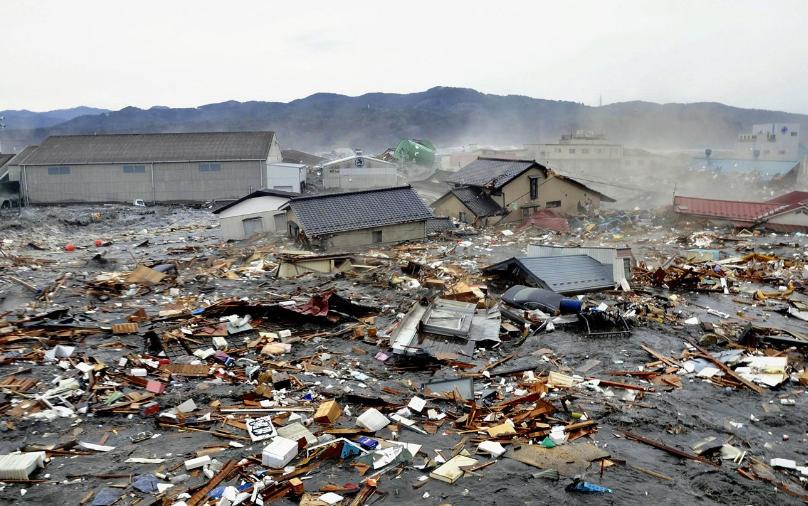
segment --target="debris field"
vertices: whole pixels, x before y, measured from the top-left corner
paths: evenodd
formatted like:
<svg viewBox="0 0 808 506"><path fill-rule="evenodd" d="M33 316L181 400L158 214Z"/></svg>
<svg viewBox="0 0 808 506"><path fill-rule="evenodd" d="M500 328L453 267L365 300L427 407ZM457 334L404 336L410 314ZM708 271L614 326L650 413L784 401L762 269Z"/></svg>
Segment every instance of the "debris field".
<svg viewBox="0 0 808 506"><path fill-rule="evenodd" d="M616 212L574 222L567 233L533 227L455 228L424 241L329 254L305 252L283 236L224 243L209 210L177 207L75 206L62 208L29 208L0 220L0 501L10 504L167 505L303 504L639 504L798 504L808 501L807 407L808 255L806 236L710 227L702 223L672 222L664 213ZM632 247L635 260L630 278L610 288L562 297L528 287L522 292L545 302L539 308L502 295L517 282L484 268L525 254L529 245Z"/></svg>

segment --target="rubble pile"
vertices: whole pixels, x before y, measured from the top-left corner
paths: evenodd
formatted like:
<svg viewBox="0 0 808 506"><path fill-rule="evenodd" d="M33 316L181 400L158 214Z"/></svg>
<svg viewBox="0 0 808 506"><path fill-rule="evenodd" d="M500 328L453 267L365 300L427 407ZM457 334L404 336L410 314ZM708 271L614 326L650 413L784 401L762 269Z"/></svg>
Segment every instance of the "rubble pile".
<svg viewBox="0 0 808 506"><path fill-rule="evenodd" d="M723 503L802 502L808 500L805 448L808 256L802 235L765 235L727 230L680 230L644 211L571 221L569 234L535 227L458 228L422 242L336 253L306 252L280 237L222 244L206 210L120 207L30 211L0 230L0 405L3 414L0 453L0 497L5 501L106 505L301 504L496 503L573 501L574 494L602 494L606 500ZM531 244L633 246L638 262L629 278L607 290L563 296L544 288L516 285L504 275L483 275L484 267L524 253Z"/></svg>

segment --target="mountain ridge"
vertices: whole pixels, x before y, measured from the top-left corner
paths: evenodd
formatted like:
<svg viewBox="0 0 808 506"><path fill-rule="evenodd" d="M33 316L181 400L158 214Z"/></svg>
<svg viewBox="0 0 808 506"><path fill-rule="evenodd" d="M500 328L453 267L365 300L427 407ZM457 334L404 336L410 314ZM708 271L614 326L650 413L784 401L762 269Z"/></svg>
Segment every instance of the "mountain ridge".
<svg viewBox="0 0 808 506"><path fill-rule="evenodd" d="M592 130L604 133L609 142L651 149L694 149L731 147L739 133L749 131L754 123L782 122L797 123L808 129L808 115L778 111L735 107L717 102L659 103L638 100L608 104L597 107L574 102L530 97L523 95L489 95L472 89L438 86L416 93L389 93L375 92L354 96L323 92L287 102L250 101L227 101L183 108L156 106L145 109L129 106L117 111L96 110L89 114L80 114L60 122L18 129L6 119L9 126L0 136L4 146L11 140L15 146L39 142L49 135L66 134L248 130L272 130L277 132L282 146L310 151L323 151L345 146L377 151L396 144L400 138L426 138L443 147L472 143L488 145L515 145L540 142L556 142L560 135L576 129Z"/></svg>

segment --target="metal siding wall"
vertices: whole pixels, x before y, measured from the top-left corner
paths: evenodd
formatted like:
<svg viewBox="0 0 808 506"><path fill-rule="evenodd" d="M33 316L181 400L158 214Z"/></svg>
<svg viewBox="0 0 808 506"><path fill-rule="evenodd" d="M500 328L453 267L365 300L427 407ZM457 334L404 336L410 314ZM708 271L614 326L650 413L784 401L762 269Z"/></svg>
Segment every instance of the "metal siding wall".
<svg viewBox="0 0 808 506"><path fill-rule="evenodd" d="M155 164L155 199L162 202L171 201L202 201L218 199L232 199L239 198L252 191L259 189L261 185L261 174L262 170L260 161L243 161L239 162L220 162L222 170L214 172L199 172L199 163L173 163Z"/></svg>
<svg viewBox="0 0 808 506"><path fill-rule="evenodd" d="M151 200L151 182L150 169L147 164L145 173L123 173L122 165L70 165L70 174L60 175L49 175L47 166L26 166L28 197L31 203L86 202L130 202L136 199Z"/></svg>

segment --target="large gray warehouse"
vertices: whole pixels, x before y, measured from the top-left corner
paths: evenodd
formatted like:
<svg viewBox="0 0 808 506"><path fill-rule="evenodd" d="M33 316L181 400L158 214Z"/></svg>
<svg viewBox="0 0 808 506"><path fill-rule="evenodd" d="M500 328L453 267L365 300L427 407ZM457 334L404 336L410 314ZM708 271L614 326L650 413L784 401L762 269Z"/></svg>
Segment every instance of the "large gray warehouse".
<svg viewBox="0 0 808 506"><path fill-rule="evenodd" d="M237 198L267 185L267 164L283 160L274 132L210 132L200 133L129 134L51 136L29 152L12 160L9 179L20 181L25 201L30 204L81 202L131 202L137 198L149 202L200 201Z"/></svg>

